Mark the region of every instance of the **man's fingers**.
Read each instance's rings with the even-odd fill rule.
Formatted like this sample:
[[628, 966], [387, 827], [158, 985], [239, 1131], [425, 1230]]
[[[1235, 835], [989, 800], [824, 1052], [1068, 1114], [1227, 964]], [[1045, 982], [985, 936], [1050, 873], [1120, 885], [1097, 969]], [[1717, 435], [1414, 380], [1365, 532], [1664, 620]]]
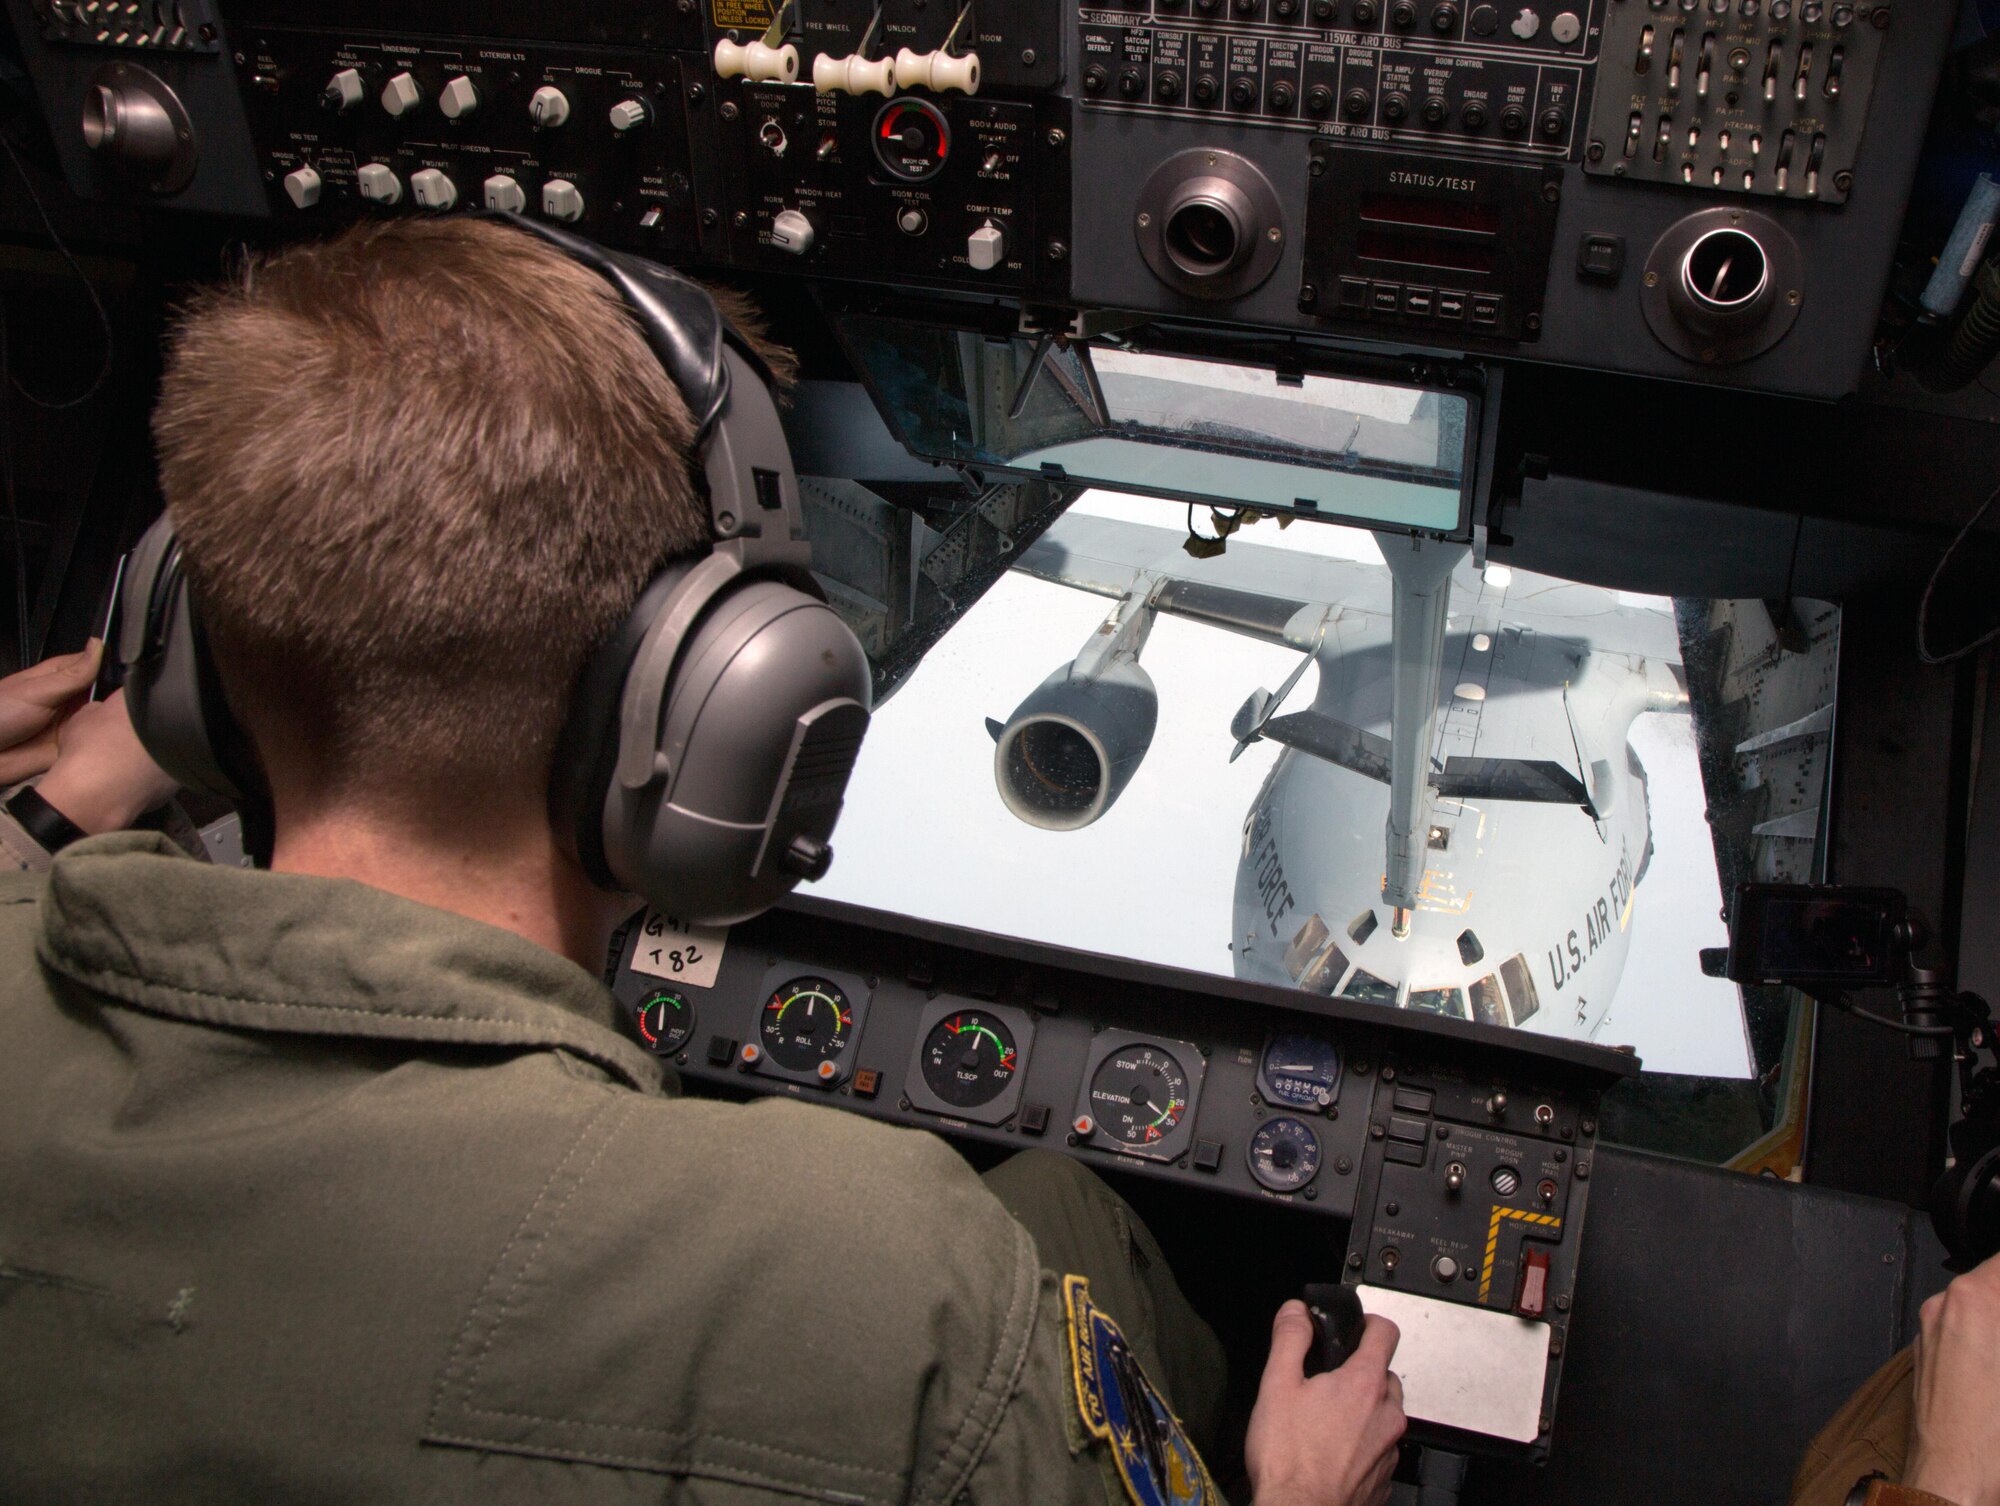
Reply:
[[58, 750], [55, 736], [52, 730], [39, 737], [0, 752], [0, 787], [15, 784], [46, 772], [54, 763]]
[[101, 661], [103, 646], [99, 640], [92, 639], [83, 650], [76, 653], [52, 657], [14, 675], [0, 685], [23, 700], [51, 710], [88, 688], [95, 678]]
[[1295, 1299], [1282, 1304], [1274, 1319], [1271, 1348], [1264, 1374], [1264, 1384], [1280, 1379], [1295, 1384], [1303, 1381], [1305, 1360], [1314, 1342], [1314, 1329], [1305, 1304]]
[[1364, 1332], [1351, 1362], [1386, 1369], [1395, 1352], [1400, 1340], [1400, 1331], [1395, 1323], [1381, 1315], [1368, 1315]]

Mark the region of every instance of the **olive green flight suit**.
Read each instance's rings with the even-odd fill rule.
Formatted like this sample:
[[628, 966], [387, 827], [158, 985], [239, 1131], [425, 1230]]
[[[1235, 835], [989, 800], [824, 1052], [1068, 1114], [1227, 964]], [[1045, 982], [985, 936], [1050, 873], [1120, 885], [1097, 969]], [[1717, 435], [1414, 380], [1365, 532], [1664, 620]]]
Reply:
[[[657, 1062], [616, 1033], [611, 995], [578, 967], [512, 934], [348, 882], [202, 866], [154, 835], [122, 834], [77, 844], [44, 876], [0, 875], [0, 1500], [7, 1502], [566, 1502], [570, 1501], [1102, 1503], [1113, 1476], [1079, 1424], [1058, 1274], [1080, 1269], [1182, 1415], [1211, 1414], [1220, 1396], [1220, 1352], [1167, 1277], [1137, 1220], [1096, 1180], [1053, 1155], [1008, 1164], [990, 1189], [939, 1138], [788, 1100], [736, 1105], [679, 1098]], [[1041, 1223], [1038, 1244], [1001, 1199]]]

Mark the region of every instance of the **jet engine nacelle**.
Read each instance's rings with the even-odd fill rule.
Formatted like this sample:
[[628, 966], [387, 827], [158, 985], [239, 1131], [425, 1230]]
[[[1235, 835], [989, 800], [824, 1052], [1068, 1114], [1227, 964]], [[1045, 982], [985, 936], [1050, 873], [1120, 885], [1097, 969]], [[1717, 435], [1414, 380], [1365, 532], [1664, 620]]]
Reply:
[[996, 727], [995, 778], [1003, 802], [1021, 821], [1048, 830], [1072, 830], [1091, 824], [1108, 810], [1131, 780], [1148, 749], [1157, 725], [1158, 699], [1153, 682], [1135, 658], [1120, 658], [1095, 671], [1081, 673], [1075, 663], [1059, 668], [1020, 704], [1004, 727]]

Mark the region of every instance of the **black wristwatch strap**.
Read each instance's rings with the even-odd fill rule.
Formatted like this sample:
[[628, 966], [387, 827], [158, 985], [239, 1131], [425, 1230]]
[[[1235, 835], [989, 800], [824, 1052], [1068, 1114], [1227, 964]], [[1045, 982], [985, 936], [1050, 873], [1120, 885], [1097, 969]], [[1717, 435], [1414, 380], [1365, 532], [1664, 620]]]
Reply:
[[87, 834], [46, 800], [33, 787], [24, 787], [5, 803], [5, 810], [22, 828], [27, 835], [52, 855], [75, 842], [82, 840]]

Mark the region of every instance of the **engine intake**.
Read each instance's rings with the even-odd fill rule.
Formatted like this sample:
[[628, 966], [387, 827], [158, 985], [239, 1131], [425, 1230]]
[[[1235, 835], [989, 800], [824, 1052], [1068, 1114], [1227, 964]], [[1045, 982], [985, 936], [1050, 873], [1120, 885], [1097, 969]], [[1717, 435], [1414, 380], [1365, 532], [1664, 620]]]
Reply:
[[1021, 821], [1046, 830], [1074, 830], [1091, 824], [1107, 811], [1129, 783], [1148, 750], [1157, 725], [1158, 697], [1151, 678], [1135, 660], [1119, 660], [1096, 674], [1079, 675], [1074, 664], [1060, 667], [1021, 703], [1005, 725], [996, 727], [995, 780], [1003, 802]]

